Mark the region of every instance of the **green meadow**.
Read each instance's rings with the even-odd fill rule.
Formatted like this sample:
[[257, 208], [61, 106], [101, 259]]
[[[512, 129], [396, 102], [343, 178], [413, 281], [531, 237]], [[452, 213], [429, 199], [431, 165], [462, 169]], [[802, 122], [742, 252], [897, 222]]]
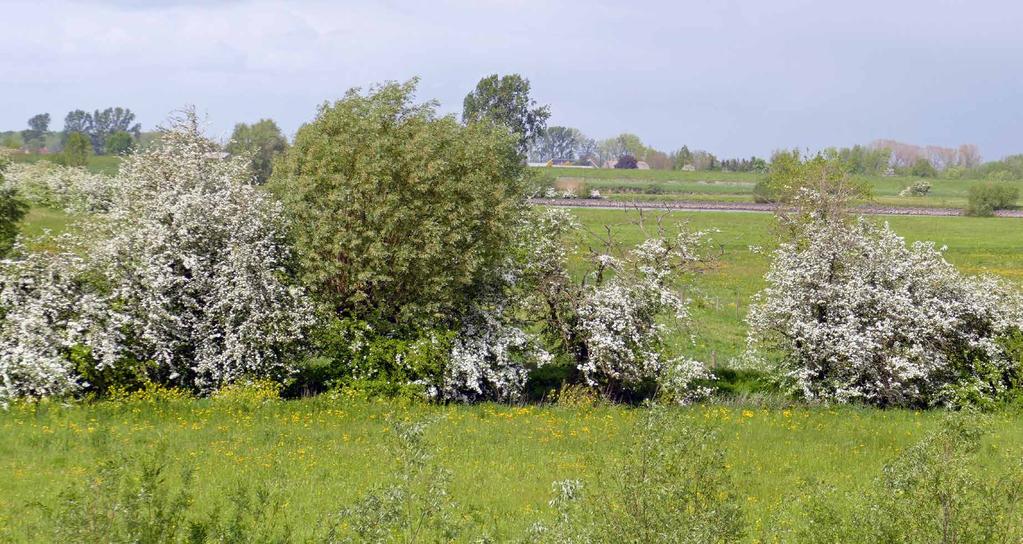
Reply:
[[[733, 202], [752, 202], [754, 185], [764, 178], [764, 174], [732, 172], [692, 172], [657, 170], [553, 168], [533, 168], [539, 173], [552, 180], [559, 187], [573, 187], [578, 195], [583, 196], [596, 189], [605, 197], [618, 200], [707, 200]], [[985, 180], [961, 179], [924, 178], [904, 176], [854, 176], [869, 186], [872, 194], [871, 203], [880, 205], [914, 207], [943, 207], [960, 208], [966, 205], [969, 187]], [[925, 197], [898, 196], [900, 192], [917, 181], [926, 181], [933, 187]]]
[[[372, 399], [334, 394], [298, 400], [281, 400], [243, 393], [205, 400], [156, 390], [117, 401], [15, 404], [0, 415], [0, 542], [53, 542], [68, 520], [89, 519], [90, 508], [103, 512], [105, 496], [130, 491], [143, 474], [158, 474], [143, 492], [182, 498], [174, 503], [184, 518], [242, 520], [280, 541], [316, 541], [333, 516], [369, 491], [392, 480], [396, 467], [392, 437], [398, 422], [429, 421], [425, 441], [436, 464], [451, 472], [450, 495], [467, 525], [499, 542], [519, 540], [530, 525], [555, 517], [548, 505], [555, 480], [580, 479], [589, 493], [601, 493], [621, 460], [630, 454], [643, 410], [583, 400], [566, 404], [444, 406], [393, 399]], [[833, 489], [840, 510], [880, 477], [884, 466], [938, 425], [944, 413], [809, 405], [770, 396], [763, 398], [722, 396], [697, 406], [672, 408], [671, 415], [681, 425], [712, 430], [746, 526], [744, 541], [762, 542], [777, 531], [805, 527], [805, 517], [791, 505], [816, 485]], [[713, 260], [695, 278], [689, 295], [694, 301], [692, 330], [677, 333], [674, 349], [723, 367], [743, 349], [745, 331], [743, 319], [752, 295], [762, 287], [775, 237], [773, 215], [760, 213], [672, 212], [663, 221], [711, 232]], [[908, 240], [933, 240], [948, 247], [947, 258], [968, 273], [991, 273], [1023, 284], [1023, 236], [1018, 218], [880, 217]], [[981, 478], [1000, 479], [1002, 460], [1023, 457], [1023, 427], [1019, 411], [1009, 408], [990, 416], [992, 432], [985, 437], [973, 465]], [[633, 244], [644, 239], [637, 211], [580, 209], [573, 211], [588, 231], [599, 232], [610, 224], [623, 244]], [[23, 229], [28, 235], [65, 228], [69, 218], [58, 212], [33, 208]], [[643, 218], [650, 227], [656, 214], [647, 212]]]

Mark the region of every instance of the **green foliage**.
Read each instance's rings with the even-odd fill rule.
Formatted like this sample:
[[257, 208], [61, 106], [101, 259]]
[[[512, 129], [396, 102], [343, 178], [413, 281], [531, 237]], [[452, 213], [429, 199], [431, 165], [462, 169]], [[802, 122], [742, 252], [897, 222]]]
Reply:
[[982, 182], [971, 185], [968, 195], [968, 203], [965, 211], [967, 215], [981, 217], [992, 216], [994, 211], [1010, 208], [1014, 206], [1019, 197], [1019, 189], [1014, 185], [1003, 183]]
[[890, 149], [882, 147], [878, 148], [856, 145], [850, 148], [829, 149], [824, 152], [826, 156], [835, 158], [845, 165], [847, 173], [857, 175], [883, 175], [888, 167], [892, 153]]
[[88, 394], [105, 397], [115, 394], [123, 394], [145, 389], [149, 384], [147, 370], [155, 365], [130, 359], [123, 359], [116, 365], [99, 365], [88, 347], [77, 345], [68, 350], [67, 357], [85, 385], [83, 389]]
[[7, 149], [17, 150], [21, 147], [22, 141], [17, 135], [12, 133], [7, 135], [2, 142], [2, 146]]
[[35, 115], [28, 120], [28, 129], [22, 131], [21, 136], [25, 146], [31, 149], [37, 149], [45, 146], [45, 138], [50, 122], [50, 115], [47, 113]]
[[257, 184], [263, 184], [269, 180], [272, 173], [274, 160], [287, 149], [287, 141], [276, 123], [270, 119], [264, 119], [251, 125], [243, 123], [236, 124], [230, 140], [226, 147], [226, 151], [233, 154], [247, 154], [251, 157], [252, 173]]
[[18, 195], [14, 187], [4, 183], [4, 171], [8, 164], [6, 159], [0, 154], [0, 257], [6, 255], [11, 249], [19, 233], [19, 223], [27, 214], [28, 206]]
[[424, 398], [427, 385], [440, 385], [454, 336], [452, 331], [437, 329], [419, 329], [396, 335], [388, 334], [361, 320], [328, 316], [320, 320], [323, 324], [314, 334], [314, 352], [319, 355], [302, 365], [297, 378], [301, 383], [299, 388], [321, 391], [340, 386], [356, 388], [367, 396], [395, 396]]
[[718, 439], [714, 433], [681, 423], [665, 410], [653, 406], [643, 415], [624, 459], [603, 476], [610, 483], [605, 494], [587, 493], [581, 482], [569, 480], [555, 484], [556, 497], [551, 502], [557, 513], [555, 524], [535, 526], [527, 541], [552, 544], [567, 542], [618, 543], [711, 543], [736, 541], [745, 533], [745, 523], [741, 507], [725, 468], [724, 452], [717, 446]]
[[989, 162], [984, 164], [978, 168], [978, 173], [985, 178], [1003, 181], [1018, 180], [1023, 180], [1023, 154], [1018, 154], [1005, 157], [1002, 160]]
[[118, 131], [111, 134], [106, 138], [105, 145], [105, 152], [109, 155], [123, 155], [132, 151], [135, 146], [135, 141], [131, 134], [125, 131]]
[[398, 465], [391, 482], [372, 491], [355, 503], [342, 509], [336, 517], [328, 532], [325, 543], [361, 543], [366, 542], [389, 543], [433, 542], [440, 543], [452, 542], [464, 530], [457, 503], [450, 497], [449, 490], [452, 474], [437, 463], [424, 438], [425, 424], [421, 423], [395, 424], [392, 451]]
[[793, 229], [808, 221], [839, 219], [847, 215], [849, 207], [854, 203], [870, 196], [870, 186], [860, 180], [851, 178], [840, 159], [819, 154], [811, 158], [803, 159], [798, 150], [782, 151], [773, 153], [767, 178], [760, 192], [774, 197], [777, 201], [786, 205], [779, 213], [784, 224]]
[[[816, 543], [845, 542], [866, 544], [877, 542], [928, 543], [963, 543], [1018, 542], [1023, 536], [1023, 466], [1016, 460], [1001, 458], [998, 479], [980, 478], [977, 461], [986, 427], [974, 413], [948, 415], [941, 426], [885, 466], [880, 477], [865, 491], [854, 496], [843, 497], [826, 486], [818, 486], [805, 494], [801, 506], [802, 515], [808, 522], [793, 532], [794, 541]], [[765, 534], [765, 540], [772, 541], [781, 536]], [[780, 525], [769, 528], [777, 531]]]
[[924, 158], [918, 158], [914, 163], [909, 170], [909, 174], [913, 176], [929, 178], [937, 177], [938, 173], [936, 169], [928, 159]]
[[392, 83], [372, 89], [367, 95], [351, 89], [341, 101], [322, 107], [316, 119], [299, 130], [295, 142], [275, 168], [273, 185], [291, 216], [301, 278], [314, 296], [335, 312], [389, 327], [420, 326], [428, 329], [462, 309], [505, 258], [513, 229], [524, 207], [523, 167], [512, 134], [487, 122], [462, 126], [452, 117], [438, 117], [433, 103], [416, 104], [412, 101], [416, 80], [401, 84]]
[[83, 133], [76, 132], [68, 135], [67, 140], [64, 145], [63, 156], [63, 163], [67, 166], [84, 166], [89, 162], [89, 158], [93, 150], [89, 138]]
[[754, 185], [752, 193], [754, 202], [759, 203], [773, 203], [777, 202], [778, 197], [775, 191], [769, 182], [765, 181], [759, 181]]
[[538, 106], [530, 96], [530, 81], [518, 74], [503, 76], [493, 74], [480, 80], [475, 89], [466, 96], [463, 102], [463, 121], [468, 124], [477, 123], [486, 120], [505, 127], [518, 137], [518, 148], [521, 153], [525, 153], [531, 143], [545, 132], [546, 122], [550, 115], [549, 106]]
[[619, 169], [637, 169], [637, 160], [635, 156], [631, 155], [622, 155], [617, 161], [614, 166], [614, 168]]

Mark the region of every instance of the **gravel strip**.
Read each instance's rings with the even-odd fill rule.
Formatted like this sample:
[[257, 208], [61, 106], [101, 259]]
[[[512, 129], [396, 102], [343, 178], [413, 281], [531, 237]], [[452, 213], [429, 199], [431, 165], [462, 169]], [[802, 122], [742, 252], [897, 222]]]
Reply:
[[[776, 206], [772, 204], [733, 202], [697, 201], [623, 201], [599, 199], [530, 199], [530, 203], [536, 205], [583, 208], [628, 209], [659, 210], [712, 211], [774, 212]], [[896, 207], [888, 206], [864, 205], [854, 208], [860, 213], [868, 215], [962, 216], [962, 210], [953, 208]], [[1000, 210], [995, 212], [996, 217], [1023, 217], [1023, 210]]]

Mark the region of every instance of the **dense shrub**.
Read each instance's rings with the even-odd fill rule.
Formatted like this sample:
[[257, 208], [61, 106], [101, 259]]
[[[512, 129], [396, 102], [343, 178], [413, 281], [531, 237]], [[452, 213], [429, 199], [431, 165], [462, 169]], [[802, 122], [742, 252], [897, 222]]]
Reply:
[[187, 115], [166, 132], [158, 145], [124, 160], [119, 177], [122, 193], [102, 226], [100, 242], [95, 244], [93, 258], [106, 283], [110, 285], [127, 323], [122, 331], [126, 350], [136, 359], [157, 361], [163, 379], [205, 391], [244, 376], [279, 376], [286, 374], [291, 349], [312, 319], [301, 290], [284, 282], [292, 258], [285, 237], [286, 225], [280, 205], [248, 183], [248, 167], [241, 159], [221, 160], [211, 157], [216, 145], [202, 135], [194, 114]]
[[930, 178], [937, 177], [938, 173], [936, 169], [928, 159], [919, 157], [909, 169], [908, 174], [912, 176]]
[[638, 162], [635, 156], [631, 155], [622, 155], [617, 161], [614, 166], [614, 168], [619, 169], [634, 169], [638, 168]]
[[8, 166], [6, 158], [0, 154], [0, 257], [6, 255], [12, 247], [18, 234], [18, 224], [27, 212], [27, 206], [19, 196], [16, 186], [5, 179], [5, 170]]
[[930, 191], [932, 187], [930, 183], [922, 180], [915, 182], [901, 191], [898, 195], [903, 196], [910, 196], [919, 197], [926, 196]]
[[47, 252], [29, 253], [19, 244], [10, 260], [0, 261], [0, 404], [17, 397], [61, 396], [74, 392], [83, 385], [75, 369], [75, 362], [70, 355], [76, 346], [87, 346], [96, 368], [109, 367], [117, 361], [117, 344], [102, 332], [110, 328], [109, 320], [117, 318], [107, 313], [110, 300], [84, 281], [85, 265], [83, 259], [70, 252]]
[[281, 207], [248, 183], [245, 163], [211, 158], [213, 143], [203, 137], [192, 113], [165, 134], [159, 145], [126, 159], [117, 182], [121, 187], [109, 213], [77, 229], [81, 234], [56, 240], [57, 253], [20, 253], [16, 259], [5, 263], [0, 278], [0, 368], [4, 374], [4, 397], [66, 394], [87, 386], [77, 368], [87, 365], [98, 371], [111, 367], [138, 368], [141, 361], [149, 379], [205, 392], [243, 377], [283, 378], [288, 372], [293, 350], [312, 318], [302, 291], [286, 282], [290, 259]]
[[81, 167], [60, 166], [47, 161], [12, 165], [8, 174], [9, 181], [23, 195], [25, 200], [34, 205], [64, 210], [69, 213], [102, 213], [108, 211], [112, 205], [120, 185], [114, 178], [100, 174], [93, 173]]
[[1018, 187], [1005, 183], [992, 183], [988, 182], [974, 184], [970, 186], [968, 194], [968, 202], [966, 210], [966, 215], [977, 216], [991, 216], [997, 210], [1007, 209], [1013, 207], [1020, 196]]
[[64, 145], [62, 156], [63, 163], [68, 166], [85, 166], [88, 162], [89, 157], [93, 154], [93, 146], [88, 136], [79, 132], [73, 132], [67, 135], [67, 139]]
[[910, 246], [888, 228], [862, 219], [853, 222], [821, 221], [805, 224], [801, 236], [781, 244], [766, 278], [768, 287], [758, 295], [748, 317], [751, 344], [778, 349], [784, 356], [782, 368], [806, 398], [842, 401], [858, 400], [882, 406], [952, 405], [998, 398], [1020, 374], [1019, 359], [1010, 354], [1006, 343], [1023, 328], [1023, 300], [1019, 293], [991, 277], [963, 277], [931, 243], [917, 242]]
[[702, 364], [681, 357], [671, 357], [665, 349], [666, 318], [684, 325], [688, 320], [688, 300], [679, 294], [678, 283], [703, 258], [700, 252], [706, 233], [681, 229], [673, 236], [663, 232], [624, 252], [615, 240], [609, 239], [602, 251], [594, 250], [582, 284], [570, 280], [567, 261], [571, 239], [578, 226], [566, 210], [551, 209], [537, 213], [522, 231], [521, 251], [525, 260], [521, 272], [523, 286], [528, 285], [525, 304], [530, 307], [530, 314], [539, 320], [550, 344], [556, 347], [556, 356], [570, 360], [586, 384], [603, 389], [612, 396], [629, 396], [653, 385], [675, 400], [684, 402], [702, 391], [693, 387], [694, 383], [709, 376]]
[[481, 284], [506, 257], [509, 238], [524, 205], [523, 169], [514, 136], [502, 127], [480, 122], [463, 127], [451, 116], [439, 117], [434, 103], [414, 104], [415, 81], [381, 86], [364, 95], [353, 89], [341, 100], [321, 108], [315, 120], [304, 126], [274, 172], [274, 185], [290, 213], [302, 279], [317, 299], [337, 314], [369, 321], [379, 328], [431, 328], [464, 310]]
[[775, 203], [778, 199], [776, 192], [767, 181], [759, 181], [754, 186], [752, 192], [755, 203]]

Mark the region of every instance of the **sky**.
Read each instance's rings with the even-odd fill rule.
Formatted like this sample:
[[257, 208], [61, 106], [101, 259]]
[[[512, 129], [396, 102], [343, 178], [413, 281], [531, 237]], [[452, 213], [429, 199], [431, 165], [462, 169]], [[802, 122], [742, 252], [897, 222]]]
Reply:
[[778, 148], [820, 149], [888, 138], [923, 145], [977, 144], [987, 160], [1023, 151], [1023, 1], [734, 0], [642, 2], [510, 0], [350, 1], [66, 1], [0, 1], [0, 130], [22, 129], [32, 114], [49, 112], [58, 131], [68, 110], [124, 106], [132, 109], [145, 130], [160, 124], [174, 111], [191, 104], [207, 115], [212, 136], [226, 139], [235, 123], [273, 118], [289, 135], [314, 117], [319, 104], [340, 98], [348, 88], [420, 76], [418, 99], [438, 99], [444, 113], [460, 113], [463, 96], [485, 75], [518, 73], [531, 80], [534, 99], [551, 107], [550, 124], [572, 126], [597, 139], [632, 131], [653, 147], [669, 152], [684, 145], [726, 157], [765, 155]]

